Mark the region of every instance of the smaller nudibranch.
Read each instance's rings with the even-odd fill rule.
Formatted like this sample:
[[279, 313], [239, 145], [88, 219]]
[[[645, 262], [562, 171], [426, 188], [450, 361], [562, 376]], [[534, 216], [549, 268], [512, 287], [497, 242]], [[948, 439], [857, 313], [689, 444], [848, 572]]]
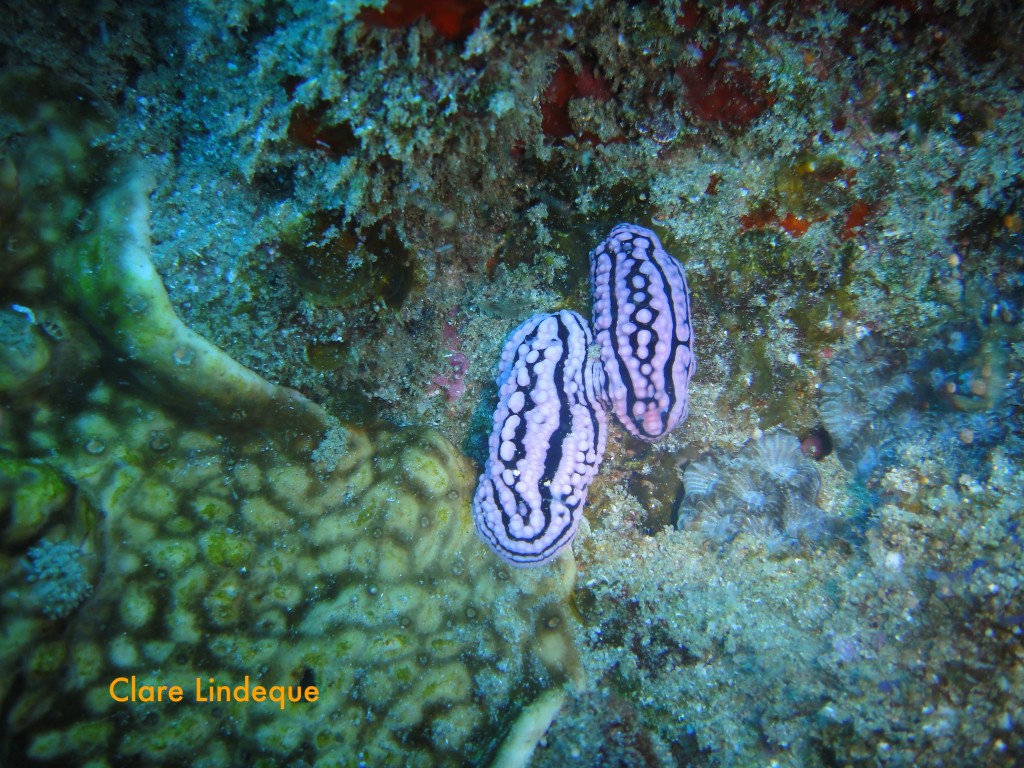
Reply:
[[607, 239], [591, 253], [591, 276], [594, 330], [607, 380], [607, 393], [610, 406], [627, 430], [643, 440], [656, 441], [684, 421], [688, 413], [688, 384], [696, 369], [693, 341], [690, 295], [683, 266], [665, 250], [655, 233], [643, 227], [623, 223], [613, 228]]

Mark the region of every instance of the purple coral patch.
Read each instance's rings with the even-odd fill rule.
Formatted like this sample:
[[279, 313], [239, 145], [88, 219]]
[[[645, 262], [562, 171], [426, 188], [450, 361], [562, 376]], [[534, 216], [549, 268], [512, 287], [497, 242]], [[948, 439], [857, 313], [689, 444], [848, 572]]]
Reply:
[[596, 474], [605, 450], [607, 419], [601, 396], [604, 384], [603, 372], [596, 360], [587, 360], [587, 350], [593, 339], [587, 322], [577, 313], [565, 310], [556, 313], [534, 315], [510, 335], [502, 354], [498, 378], [499, 398], [489, 444], [489, 455], [473, 501], [474, 520], [480, 537], [499, 555], [517, 567], [539, 565], [551, 559], [569, 545], [579, 525], [589, 484]]
[[617, 417], [631, 433], [644, 440], [653, 441], [660, 439], [685, 419], [688, 412], [688, 383], [696, 369], [690, 309], [690, 296], [683, 266], [665, 251], [657, 236], [650, 230], [631, 224], [619, 224], [591, 254], [591, 272], [594, 328], [607, 380], [608, 400]]

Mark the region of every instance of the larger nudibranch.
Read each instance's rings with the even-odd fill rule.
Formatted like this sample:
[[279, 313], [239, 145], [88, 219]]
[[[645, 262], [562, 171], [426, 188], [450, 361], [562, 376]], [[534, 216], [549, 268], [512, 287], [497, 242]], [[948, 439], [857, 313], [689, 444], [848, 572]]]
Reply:
[[594, 328], [606, 377], [609, 402], [617, 417], [632, 434], [646, 441], [658, 440], [687, 418], [688, 409], [688, 383], [696, 369], [691, 318], [690, 296], [683, 266], [665, 250], [655, 233], [640, 226], [623, 223], [613, 228], [607, 239], [590, 254]]
[[489, 444], [489, 455], [473, 501], [473, 513], [478, 534], [497, 554], [516, 566], [534, 566], [548, 561], [569, 545], [579, 525], [589, 485], [596, 474], [606, 446], [607, 418], [603, 401], [603, 374], [597, 360], [588, 360], [587, 350], [593, 339], [587, 321], [575, 312], [564, 310], [557, 313], [534, 315], [511, 334], [504, 347], [497, 380], [499, 397]]

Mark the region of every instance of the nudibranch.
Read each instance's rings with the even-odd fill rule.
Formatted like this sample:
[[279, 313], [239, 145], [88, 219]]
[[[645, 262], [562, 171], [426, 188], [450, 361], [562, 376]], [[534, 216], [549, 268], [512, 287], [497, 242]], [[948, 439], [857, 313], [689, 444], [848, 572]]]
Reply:
[[607, 419], [603, 397], [604, 375], [598, 361], [587, 357], [593, 338], [587, 321], [574, 311], [564, 310], [555, 313], [535, 315], [511, 333], [503, 349], [497, 381], [499, 398], [489, 442], [489, 453], [473, 502], [473, 514], [479, 536], [499, 555], [515, 566], [534, 566], [549, 561], [570, 544], [580, 522], [588, 488], [597, 471], [606, 447]]
[[646, 441], [658, 441], [687, 418], [688, 410], [688, 384], [696, 369], [693, 341], [690, 294], [683, 266], [665, 250], [656, 234], [650, 230], [636, 225], [622, 223], [613, 228], [608, 237], [591, 254], [591, 279], [594, 329], [607, 382], [607, 396], [610, 407], [629, 432]]

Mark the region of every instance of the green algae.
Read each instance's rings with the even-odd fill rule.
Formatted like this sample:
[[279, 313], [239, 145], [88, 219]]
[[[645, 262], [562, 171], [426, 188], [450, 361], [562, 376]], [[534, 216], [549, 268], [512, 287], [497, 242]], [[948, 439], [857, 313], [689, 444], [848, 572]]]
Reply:
[[35, 539], [44, 528], [49, 525], [54, 514], [65, 507], [71, 499], [71, 492], [68, 486], [56, 471], [45, 463], [0, 455], [0, 507], [4, 508], [5, 518], [2, 538], [5, 546], [15, 546]]
[[293, 268], [297, 283], [315, 304], [343, 309], [366, 305], [376, 310], [400, 308], [415, 280], [414, 266], [407, 250], [391, 224], [383, 221], [363, 231], [344, 225], [344, 217], [338, 212], [324, 211], [313, 216], [309, 222], [297, 227], [297, 231], [284, 233], [280, 245], [282, 252]]
[[337, 341], [311, 341], [306, 345], [306, 356], [310, 365], [319, 371], [330, 371], [335, 370], [350, 363], [351, 357], [349, 346], [343, 342]]
[[830, 216], [848, 204], [849, 193], [844, 182], [837, 185], [836, 181], [846, 181], [852, 174], [840, 157], [834, 155], [805, 152], [796, 156], [789, 164], [781, 167], [776, 176], [775, 190], [781, 209], [807, 219]]

